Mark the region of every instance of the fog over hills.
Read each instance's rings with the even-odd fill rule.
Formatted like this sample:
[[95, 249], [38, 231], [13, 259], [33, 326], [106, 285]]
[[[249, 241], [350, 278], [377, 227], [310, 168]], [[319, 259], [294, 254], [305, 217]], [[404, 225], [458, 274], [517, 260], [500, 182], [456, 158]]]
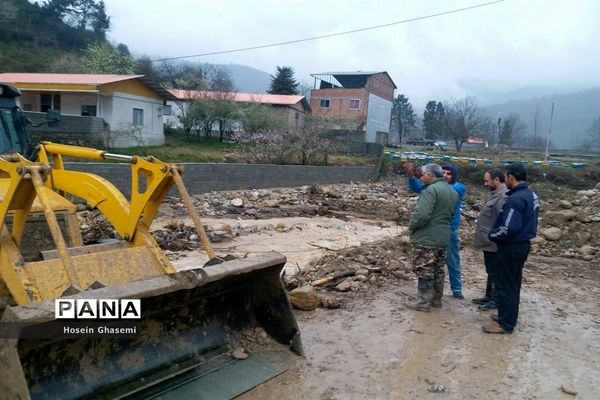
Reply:
[[[546, 139], [550, 128], [550, 116], [553, 101], [555, 106], [551, 138], [551, 148], [573, 148], [583, 145], [588, 135], [587, 131], [593, 120], [600, 117], [600, 87], [568, 93], [554, 94], [525, 99], [511, 100], [501, 103], [484, 107], [487, 114], [494, 120], [505, 117], [512, 113], [516, 113], [520, 115], [522, 121], [528, 125], [528, 136], [538, 135]], [[533, 132], [537, 114], [537, 132]], [[522, 91], [527, 94], [527, 89]]]
[[235, 64], [230, 64], [226, 65], [218, 65], [219, 67], [223, 67], [229, 70], [234, 81], [235, 87], [239, 92], [260, 93], [265, 93], [269, 88], [271, 81], [271, 77], [269, 73], [248, 66]]

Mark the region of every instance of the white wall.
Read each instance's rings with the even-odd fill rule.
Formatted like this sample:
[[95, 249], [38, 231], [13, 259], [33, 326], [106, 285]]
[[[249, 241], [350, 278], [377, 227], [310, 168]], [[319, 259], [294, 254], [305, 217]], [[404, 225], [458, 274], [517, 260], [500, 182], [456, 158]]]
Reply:
[[366, 142], [376, 142], [376, 131], [390, 133], [390, 126], [392, 106], [392, 102], [370, 93], [368, 101], [368, 111], [366, 127]]
[[[133, 109], [143, 109], [143, 117], [142, 140], [145, 146], [163, 145], [165, 141], [163, 126], [163, 119], [161, 110], [163, 106], [162, 100], [154, 99], [118, 92], [114, 92], [112, 98], [112, 107], [110, 119], [106, 116], [109, 114], [105, 111], [104, 118], [110, 125], [110, 130], [119, 132], [131, 130], [133, 123]], [[135, 138], [126, 135], [115, 142], [115, 147], [137, 146], [138, 144]]]

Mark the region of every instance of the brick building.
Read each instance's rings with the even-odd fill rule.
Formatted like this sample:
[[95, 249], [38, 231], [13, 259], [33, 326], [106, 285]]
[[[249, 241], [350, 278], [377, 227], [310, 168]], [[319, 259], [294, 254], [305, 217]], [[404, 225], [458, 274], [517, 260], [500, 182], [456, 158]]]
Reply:
[[313, 115], [318, 116], [355, 120], [357, 129], [365, 132], [366, 142], [386, 142], [390, 131], [391, 112], [396, 86], [387, 72], [358, 72], [334, 72], [311, 74], [315, 79], [314, 89], [311, 90], [310, 103]]

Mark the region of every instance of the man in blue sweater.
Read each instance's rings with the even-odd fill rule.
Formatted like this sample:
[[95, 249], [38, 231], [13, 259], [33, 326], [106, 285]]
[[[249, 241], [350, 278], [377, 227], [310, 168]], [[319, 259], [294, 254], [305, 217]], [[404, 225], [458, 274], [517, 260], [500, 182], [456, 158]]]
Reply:
[[489, 239], [497, 244], [497, 253], [492, 262], [493, 276], [497, 299], [498, 315], [492, 315], [493, 323], [481, 327], [484, 332], [502, 334], [511, 333], [516, 325], [518, 316], [522, 275], [522, 270], [530, 250], [530, 240], [536, 236], [540, 204], [539, 197], [528, 188], [526, 168], [521, 164], [512, 164], [507, 167], [505, 183], [509, 190], [504, 205], [488, 235]]
[[451, 235], [446, 259], [451, 289], [454, 297], [460, 299], [464, 299], [462, 292], [462, 283], [460, 259], [459, 255], [460, 245], [459, 231], [462, 201], [466, 193], [466, 187], [462, 183], [458, 181], [458, 168], [452, 165], [442, 166], [444, 173], [444, 178], [454, 189], [458, 194], [458, 198], [454, 215], [450, 223], [451, 231]]
[[[462, 201], [466, 192], [466, 186], [458, 181], [458, 168], [453, 165], [442, 166], [445, 179], [454, 189], [458, 194], [458, 198], [454, 215], [450, 223], [451, 231], [450, 241], [448, 247], [446, 261], [451, 289], [454, 297], [460, 299], [464, 299], [462, 292], [462, 283], [459, 251], [460, 247], [459, 230], [461, 211], [461, 207]], [[416, 193], [420, 193], [423, 189], [423, 185], [418, 178], [419, 172], [419, 168], [415, 169], [414, 165], [409, 163], [406, 168], [406, 172], [408, 176], [408, 186], [410, 190]]]

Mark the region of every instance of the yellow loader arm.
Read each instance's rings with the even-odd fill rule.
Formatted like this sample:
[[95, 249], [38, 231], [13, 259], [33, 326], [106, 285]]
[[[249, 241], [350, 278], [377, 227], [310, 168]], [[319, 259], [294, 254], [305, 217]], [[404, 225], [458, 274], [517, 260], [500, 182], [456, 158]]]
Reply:
[[[113, 286], [149, 277], [175, 273], [175, 269], [164, 255], [148, 231], [161, 203], [175, 184], [194, 221], [200, 237], [210, 258], [214, 259], [214, 253], [180, 177], [182, 166], [165, 163], [152, 157], [124, 156], [90, 148], [42, 142], [38, 148], [39, 163], [30, 162], [18, 154], [0, 157], [0, 188], [4, 197], [0, 203], [0, 276], [17, 304], [21, 305], [36, 301], [54, 299], [66, 294], [73, 294], [91, 287]], [[100, 210], [124, 242], [101, 245], [69, 248], [55, 216], [55, 210], [71, 203], [55, 192], [71, 194], [85, 200], [89, 205]], [[129, 162], [131, 166], [131, 197], [130, 201], [109, 181], [94, 174], [64, 169], [63, 155], [97, 161], [111, 159]], [[56, 252], [42, 252], [44, 260], [25, 261], [19, 249], [28, 213], [36, 208], [43, 212], [56, 248]], [[10, 212], [12, 216], [12, 228], [10, 232], [5, 225], [6, 217]], [[70, 230], [76, 229], [70, 224]]]

